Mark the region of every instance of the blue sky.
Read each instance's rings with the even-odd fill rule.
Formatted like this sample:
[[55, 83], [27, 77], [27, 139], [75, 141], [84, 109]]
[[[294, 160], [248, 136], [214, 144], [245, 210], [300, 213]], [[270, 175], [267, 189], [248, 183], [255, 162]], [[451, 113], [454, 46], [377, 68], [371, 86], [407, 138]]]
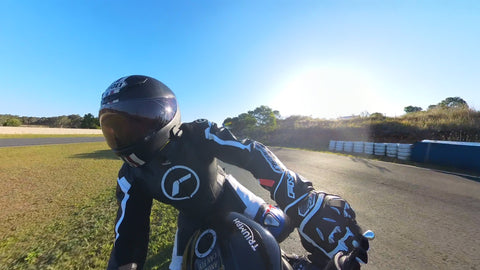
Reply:
[[296, 114], [330, 118], [355, 114], [379, 112], [392, 116], [402, 115], [404, 106], [413, 105], [425, 108], [450, 96], [460, 96], [471, 106], [480, 111], [480, 1], [338, 1], [233, 1], [229, 0], [181, 1], [25, 1], [3, 0], [0, 4], [0, 113], [27, 116], [47, 116], [97, 114], [101, 95], [111, 82], [125, 75], [142, 74], [155, 77], [170, 87], [178, 97], [184, 121], [206, 118], [219, 123], [225, 119], [266, 104], [284, 116]]

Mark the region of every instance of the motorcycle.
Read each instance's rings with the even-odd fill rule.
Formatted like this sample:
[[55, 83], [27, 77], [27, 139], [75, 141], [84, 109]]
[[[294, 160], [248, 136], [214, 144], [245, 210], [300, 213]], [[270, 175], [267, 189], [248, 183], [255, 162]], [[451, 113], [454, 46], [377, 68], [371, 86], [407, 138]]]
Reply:
[[[192, 236], [185, 250], [182, 266], [184, 270], [255, 270], [259, 269], [272, 270], [317, 269], [329, 270], [332, 269], [350, 269], [349, 264], [355, 259], [354, 255], [343, 256], [341, 260], [332, 260], [325, 262], [324, 266], [319, 267], [310, 263], [301, 256], [297, 256], [293, 254], [287, 254], [281, 250], [279, 244], [273, 235], [265, 228], [253, 220], [239, 213], [233, 212], [224, 213], [220, 212], [210, 218], [208, 222]], [[363, 235], [369, 239], [374, 239], [374, 232], [368, 231]], [[304, 263], [303, 268], [298, 267], [298, 263]]]

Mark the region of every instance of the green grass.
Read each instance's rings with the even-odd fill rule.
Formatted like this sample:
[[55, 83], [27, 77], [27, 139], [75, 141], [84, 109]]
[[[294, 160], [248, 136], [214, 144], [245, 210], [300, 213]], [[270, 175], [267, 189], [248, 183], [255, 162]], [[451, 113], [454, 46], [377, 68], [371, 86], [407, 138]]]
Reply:
[[[122, 163], [107, 148], [104, 142], [62, 145], [0, 148], [0, 233], [0, 269], [105, 269], [114, 239], [114, 220], [117, 209], [114, 194], [117, 172]], [[171, 207], [155, 202], [153, 207], [151, 221], [151, 238], [146, 269], [168, 269], [176, 224], [176, 211]]]

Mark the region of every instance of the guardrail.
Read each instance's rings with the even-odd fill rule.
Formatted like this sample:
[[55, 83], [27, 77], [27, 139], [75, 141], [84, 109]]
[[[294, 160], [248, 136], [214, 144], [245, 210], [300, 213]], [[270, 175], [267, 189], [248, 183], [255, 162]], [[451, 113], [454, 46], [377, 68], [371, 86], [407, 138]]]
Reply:
[[363, 154], [382, 156], [386, 156], [403, 160], [409, 160], [410, 158], [413, 145], [412, 144], [392, 143], [377, 143], [373, 142], [353, 141], [339, 141], [331, 140], [329, 144], [329, 151]]
[[402, 160], [410, 160], [415, 162], [446, 166], [461, 169], [471, 170], [476, 172], [480, 172], [480, 143], [470, 142], [437, 141], [425, 140], [413, 144], [393, 143], [385, 143], [354, 141], [339, 141], [331, 140], [329, 144], [329, 150], [336, 152], [363, 154], [381, 156], [385, 156]]

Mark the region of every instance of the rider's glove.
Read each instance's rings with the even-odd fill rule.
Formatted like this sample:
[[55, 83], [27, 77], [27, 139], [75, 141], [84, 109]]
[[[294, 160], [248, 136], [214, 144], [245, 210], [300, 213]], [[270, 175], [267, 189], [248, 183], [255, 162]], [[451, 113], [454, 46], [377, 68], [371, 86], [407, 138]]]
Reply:
[[299, 226], [299, 231], [303, 247], [315, 256], [317, 255], [321, 257], [322, 254], [331, 259], [339, 252], [349, 253], [355, 250], [356, 260], [363, 263], [368, 263], [367, 251], [369, 247], [368, 240], [363, 236], [360, 228], [357, 224], [355, 218], [355, 213], [348, 203], [340, 197], [316, 191], [310, 191], [306, 199], [298, 204], [298, 215], [304, 216]]

